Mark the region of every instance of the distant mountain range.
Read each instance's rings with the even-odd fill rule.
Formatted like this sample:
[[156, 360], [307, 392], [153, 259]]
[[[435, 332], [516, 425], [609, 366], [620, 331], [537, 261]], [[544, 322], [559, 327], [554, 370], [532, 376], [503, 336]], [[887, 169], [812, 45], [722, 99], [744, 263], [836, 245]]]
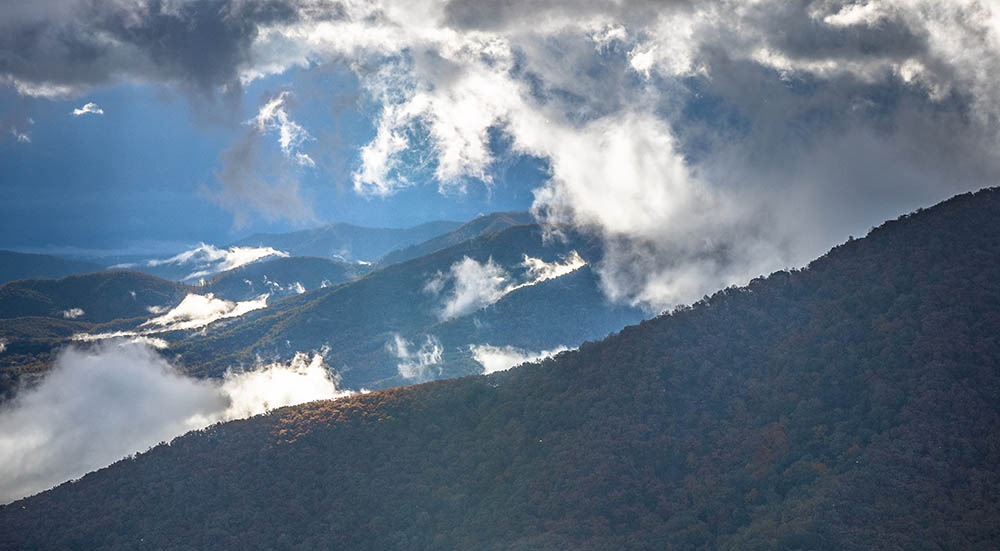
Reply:
[[[1000, 547], [1000, 435], [1000, 282], [1000, 191], [987, 189], [893, 221], [837, 248], [802, 270], [774, 274], [625, 330], [619, 334], [537, 364], [484, 377], [469, 377], [301, 405], [195, 432], [44, 493], [0, 508], [0, 548], [119, 548], [150, 547], [398, 549], [990, 549]], [[374, 287], [382, 276], [404, 282], [436, 264], [423, 259], [361, 278]], [[349, 289], [302, 298], [295, 316], [329, 325], [315, 308]], [[393, 316], [388, 298], [370, 312], [371, 318]]]
[[240, 247], [270, 247], [287, 253], [292, 256], [307, 256], [329, 258], [351, 262], [374, 262], [390, 251], [419, 243], [454, 230], [462, 225], [462, 222], [435, 221], [408, 228], [397, 229], [389, 228], [371, 228], [342, 223], [331, 224], [311, 229], [279, 234], [255, 234], [230, 245]]
[[[0, 354], [0, 398], [10, 392], [25, 375], [31, 381], [44, 374], [59, 348], [86, 335], [152, 335], [166, 344], [165, 353], [193, 374], [218, 377], [231, 368], [251, 366], [261, 361], [287, 361], [298, 352], [322, 352], [346, 388], [367, 389], [484, 372], [595, 340], [649, 315], [638, 309], [606, 302], [592, 267], [602, 257], [599, 243], [567, 231], [565, 241], [545, 241], [540, 226], [522, 223], [530, 219], [528, 213], [502, 213], [483, 217], [405, 250], [392, 261], [368, 265], [315, 257], [270, 256], [201, 279], [201, 285], [186, 285], [131, 271], [113, 270], [57, 280], [24, 280], [0, 286], [0, 337], [7, 351]], [[173, 270], [173, 275], [246, 261], [245, 252], [203, 246], [148, 268]], [[415, 361], [422, 348], [426, 357]]]
[[64, 276], [94, 272], [103, 269], [101, 265], [90, 262], [63, 258], [55, 256], [14, 252], [0, 250], [0, 284], [10, 281], [29, 278], [59, 278]]

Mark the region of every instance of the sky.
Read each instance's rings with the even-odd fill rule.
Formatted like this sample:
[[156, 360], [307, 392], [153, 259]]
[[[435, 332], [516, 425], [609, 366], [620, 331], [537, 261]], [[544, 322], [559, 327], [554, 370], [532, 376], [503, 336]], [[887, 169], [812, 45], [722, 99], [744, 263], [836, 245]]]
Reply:
[[596, 268], [609, 299], [661, 309], [781, 268], [802, 266], [837, 243], [908, 211], [1000, 182], [1000, 6], [995, 0], [757, 0], [753, 1], [383, 0], [40, 0], [0, 3], [0, 247], [42, 250], [176, 251], [198, 240], [221, 245], [255, 231], [281, 231], [335, 221], [401, 227], [435, 219], [465, 220], [490, 211], [532, 209], [541, 222], [571, 225], [602, 240], [606, 255]]

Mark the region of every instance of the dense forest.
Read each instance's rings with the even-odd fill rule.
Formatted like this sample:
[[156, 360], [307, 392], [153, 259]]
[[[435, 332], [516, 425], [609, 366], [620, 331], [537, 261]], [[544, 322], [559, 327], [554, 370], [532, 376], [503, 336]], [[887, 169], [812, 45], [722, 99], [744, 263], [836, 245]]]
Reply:
[[760, 278], [544, 362], [488, 376], [474, 376], [281, 409], [267, 415], [210, 427], [0, 510], [1, 548], [326, 549], [991, 549], [1000, 544], [1000, 190], [984, 190], [884, 224], [862, 239], [848, 241], [802, 269]]

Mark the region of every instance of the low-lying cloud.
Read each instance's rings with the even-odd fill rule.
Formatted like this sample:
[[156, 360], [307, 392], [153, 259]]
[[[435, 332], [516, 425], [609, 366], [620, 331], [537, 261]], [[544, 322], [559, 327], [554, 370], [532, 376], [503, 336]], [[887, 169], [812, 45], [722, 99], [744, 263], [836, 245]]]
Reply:
[[556, 355], [570, 349], [564, 346], [560, 346], [550, 350], [545, 350], [538, 352], [530, 352], [510, 345], [501, 347], [485, 344], [481, 345], [470, 345], [470, 350], [474, 358], [483, 368], [483, 374], [488, 374], [509, 369], [528, 362], [536, 362]]
[[87, 349], [71, 347], [60, 354], [53, 369], [38, 386], [21, 392], [0, 409], [0, 502], [6, 503], [74, 478], [189, 431], [219, 422], [260, 414], [274, 408], [321, 399], [332, 399], [352, 394], [337, 387], [336, 377], [326, 368], [320, 355], [297, 354], [290, 363], [261, 366], [251, 371], [229, 372], [220, 380], [195, 379], [185, 375], [145, 344], [120, 341], [106, 343]]
[[399, 359], [397, 366], [398, 372], [403, 378], [419, 382], [431, 379], [435, 375], [439, 375], [443, 349], [438, 339], [432, 335], [426, 335], [423, 342], [417, 349], [415, 343], [407, 340], [398, 334], [387, 344], [387, 349]]
[[255, 310], [266, 308], [268, 295], [262, 295], [253, 300], [236, 302], [217, 298], [211, 293], [203, 295], [191, 293], [186, 296], [180, 304], [161, 315], [144, 322], [141, 327], [148, 328], [152, 332], [160, 332], [195, 329], [206, 326], [218, 320], [226, 318], [239, 317]]
[[288, 253], [269, 247], [232, 247], [228, 249], [220, 249], [212, 245], [201, 243], [198, 247], [178, 254], [172, 257], [161, 260], [150, 260], [145, 264], [150, 267], [172, 265], [185, 267], [194, 271], [183, 278], [184, 281], [193, 280], [240, 267], [271, 256], [280, 257], [287, 257]]
[[69, 319], [75, 319], [80, 317], [84, 315], [85, 311], [81, 308], [75, 307], [62, 311], [61, 314], [64, 318]]
[[425, 284], [424, 291], [439, 296], [447, 286], [451, 286], [437, 315], [443, 321], [463, 316], [493, 304], [513, 291], [566, 275], [587, 264], [574, 249], [561, 262], [546, 262], [541, 259], [524, 255], [524, 260], [520, 265], [524, 270], [519, 282], [509, 272], [489, 258], [486, 263], [479, 262], [467, 256], [452, 265], [446, 273], [438, 273]]

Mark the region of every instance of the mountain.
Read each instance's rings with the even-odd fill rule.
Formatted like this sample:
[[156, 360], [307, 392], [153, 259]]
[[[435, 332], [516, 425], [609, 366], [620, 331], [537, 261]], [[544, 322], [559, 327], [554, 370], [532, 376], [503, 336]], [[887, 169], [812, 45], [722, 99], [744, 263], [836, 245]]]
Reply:
[[447, 221], [435, 221], [404, 229], [362, 227], [344, 223], [329, 224], [318, 228], [280, 234], [255, 234], [236, 242], [231, 246], [242, 247], [270, 247], [287, 253], [292, 256], [308, 256], [338, 259], [351, 262], [373, 262], [392, 250], [419, 243], [458, 228], [463, 223]]
[[0, 393], [0, 401], [6, 398], [26, 375], [29, 380], [40, 378], [50, 368], [54, 353], [69, 342], [76, 334], [111, 331], [137, 325], [153, 315], [149, 309], [168, 308], [178, 304], [192, 288], [145, 274], [124, 270], [111, 270], [54, 279], [22, 279], [0, 285]]
[[68, 276], [60, 279], [29, 279], [19, 280], [0, 285], [0, 319], [36, 316], [69, 319], [93, 323], [102, 323], [124, 318], [145, 317], [150, 315], [149, 308], [173, 304], [179, 301], [190, 288], [186, 286], [145, 274], [127, 270], [111, 270], [81, 275]]
[[103, 266], [90, 262], [66, 259], [60, 257], [47, 255], [22, 253], [0, 250], [0, 284], [20, 279], [33, 278], [57, 278], [71, 275], [102, 271]]
[[480, 236], [501, 231], [511, 226], [532, 224], [536, 221], [529, 212], [501, 212], [482, 216], [464, 224], [453, 231], [432, 238], [426, 241], [400, 249], [395, 250], [380, 258], [379, 265], [386, 265], [414, 259]]
[[[581, 262], [598, 262], [600, 255], [599, 244], [578, 236], [557, 243], [544, 240], [542, 227], [534, 225], [513, 227], [461, 243], [414, 260], [386, 266], [351, 282], [311, 291], [269, 303], [268, 307], [224, 324], [213, 325], [188, 335], [172, 336], [169, 351], [193, 374], [216, 377], [232, 366], [251, 364], [258, 359], [288, 360], [297, 352], [326, 350], [326, 362], [338, 372], [346, 389], [375, 388], [482, 372], [483, 368], [474, 358], [474, 345], [512, 346], [532, 352], [575, 346], [587, 340], [597, 339], [647, 316], [640, 310], [607, 303], [589, 267], [580, 265], [575, 271], [543, 281], [530, 281], [530, 270], [525, 268], [526, 257], [556, 265], [577, 252]], [[446, 317], [442, 309], [461, 290], [467, 294], [494, 294], [493, 298]], [[403, 344], [411, 353], [426, 345], [426, 352], [436, 360], [426, 361], [410, 379], [403, 376], [408, 359], [398, 345]], [[461, 284], [453, 277], [457, 269], [469, 269]], [[435, 280], [443, 286], [435, 293], [428, 288]], [[501, 285], [492, 278], [505, 277]]]
[[1000, 191], [993, 189], [962, 196], [874, 229], [865, 239], [848, 241], [803, 269], [758, 279], [549, 360], [505, 372], [374, 392], [336, 401], [314, 402], [195, 432], [41, 494], [0, 508], [0, 548], [241, 548], [310, 549], [993, 549], [1000, 545], [1000, 282]]
[[228, 300], [248, 300], [263, 294], [269, 294], [273, 297], [286, 296], [341, 283], [352, 280], [370, 271], [368, 266], [315, 257], [283, 257], [270, 260], [260, 261], [223, 272], [208, 280], [201, 288], [201, 292], [209, 292]]

